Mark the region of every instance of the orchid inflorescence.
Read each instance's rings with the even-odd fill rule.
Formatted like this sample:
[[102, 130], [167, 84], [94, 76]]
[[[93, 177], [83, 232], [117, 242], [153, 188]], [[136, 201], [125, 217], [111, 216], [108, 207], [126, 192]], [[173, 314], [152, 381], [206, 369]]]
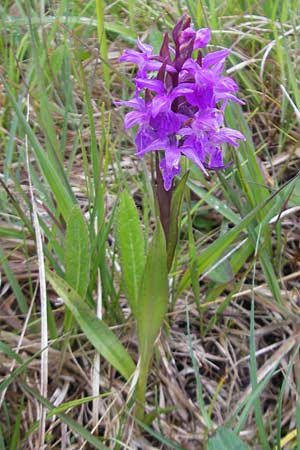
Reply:
[[124, 122], [125, 130], [138, 124], [138, 129], [135, 139], [137, 154], [140, 158], [150, 151], [164, 150], [164, 157], [160, 161], [160, 168], [163, 177], [165, 191], [172, 187], [173, 178], [180, 173], [180, 163], [181, 155], [185, 156], [198, 166], [207, 175], [207, 169], [224, 169], [221, 145], [227, 143], [235, 147], [239, 146], [237, 140], [245, 140], [244, 136], [238, 131], [224, 126], [224, 111], [228, 101], [244, 103], [233, 94], [239, 89], [234, 80], [222, 74], [226, 57], [230, 54], [230, 49], [222, 49], [203, 56], [201, 50], [206, 47], [210, 39], [210, 29], [204, 28], [195, 31], [191, 25], [191, 19], [186, 14], [177, 22], [171, 34], [175, 45], [174, 49], [169, 43], [168, 33], [165, 33], [159, 55], [154, 55], [152, 47], [138, 40], [139, 51], [125, 50], [120, 60], [136, 64], [138, 68], [135, 80], [136, 90], [133, 99], [119, 103], [134, 109], [126, 114]]

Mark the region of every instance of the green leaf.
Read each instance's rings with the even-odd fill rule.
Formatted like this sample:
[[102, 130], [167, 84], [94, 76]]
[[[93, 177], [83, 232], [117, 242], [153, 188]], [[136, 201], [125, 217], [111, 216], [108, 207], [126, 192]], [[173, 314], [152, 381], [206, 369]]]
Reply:
[[89, 281], [90, 265], [90, 249], [88, 229], [85, 221], [80, 210], [79, 206], [73, 206], [67, 225], [66, 231], [65, 250], [65, 278], [68, 284], [83, 298], [85, 297]]
[[239, 215], [232, 211], [232, 209], [228, 206], [226, 202], [220, 200], [211, 193], [202, 188], [193, 182], [194, 181], [189, 180], [187, 184], [190, 189], [200, 198], [206, 202], [207, 204], [213, 208], [225, 218], [226, 218], [230, 221], [235, 225], [239, 223], [240, 219]]
[[[1, 393], [13, 382], [24, 372], [26, 371], [28, 365], [38, 357], [36, 356], [40, 356], [40, 355], [44, 349], [42, 349], [32, 355], [25, 361], [18, 367], [15, 369], [9, 374], [3, 380], [0, 384], [0, 393]], [[2, 346], [1, 350], [2, 352], [3, 348]]]
[[[238, 402], [237, 406], [234, 411], [227, 423], [231, 426], [234, 420], [238, 417], [238, 421], [234, 429], [235, 433], [240, 433], [240, 432], [244, 426], [247, 419], [249, 415], [250, 411], [253, 407], [255, 400], [259, 397], [270, 381], [275, 372], [276, 369], [281, 360], [279, 357], [271, 366], [270, 370], [255, 388], [251, 390], [250, 394], [241, 402]], [[243, 409], [241, 413], [239, 412]]]
[[166, 446], [165, 448], [167, 448], [177, 450], [185, 450], [185, 449], [176, 443], [170, 440], [143, 422], [139, 421], [141, 420], [136, 419], [136, 421], [140, 427], [144, 429], [148, 434], [154, 437], [160, 442]]
[[79, 295], [61, 278], [56, 274], [47, 269], [46, 274], [48, 280], [57, 293], [63, 300], [80, 326], [86, 337], [100, 354], [128, 380], [135, 370], [135, 365], [130, 356], [119, 340], [106, 324], [101, 320], [97, 318], [95, 313]]
[[109, 392], [99, 395], [89, 396], [82, 398], [80, 398], [62, 403], [57, 407], [54, 407], [48, 414], [48, 419], [52, 416], [78, 406], [80, 406], [89, 402], [93, 401], [94, 399], [98, 399], [107, 397], [112, 394]]
[[129, 28], [124, 26], [124, 23], [112, 22], [108, 22], [108, 20], [105, 24], [105, 30], [119, 35], [126, 40], [130, 42], [135, 43], [136, 38], [136, 34], [133, 30]]
[[249, 450], [248, 446], [245, 445], [235, 433], [228, 429], [223, 427], [219, 428], [215, 436], [211, 437], [208, 442], [208, 450]]
[[196, 360], [193, 348], [190, 329], [190, 322], [189, 315], [187, 307], [186, 310], [187, 335], [189, 351], [192, 361], [192, 363], [195, 375], [196, 383], [197, 402], [202, 416], [206, 425], [207, 429], [212, 429], [213, 425], [213, 421], [211, 419], [210, 414], [207, 409], [204, 398], [203, 391], [203, 387], [200, 374], [199, 375], [198, 363]]
[[27, 313], [28, 309], [27, 303], [18, 281], [13, 272], [8, 262], [5, 254], [2, 248], [2, 246], [0, 246], [0, 265], [1, 265], [4, 272], [5, 273], [10, 285], [13, 290], [18, 302], [19, 307], [22, 313], [25, 314]]
[[[217, 260], [237, 237], [240, 233], [246, 229], [253, 219], [257, 217], [261, 210], [263, 208], [276, 198], [277, 195], [290, 184], [292, 188], [297, 176], [286, 183], [250, 212], [240, 220], [240, 222], [231, 229], [224, 235], [215, 240], [212, 244], [207, 247], [197, 259], [197, 267], [198, 275], [202, 274], [207, 268], [214, 264]], [[187, 269], [180, 281], [178, 286], [176, 296], [180, 295], [181, 292], [188, 287], [191, 281], [191, 273], [190, 269]]]
[[224, 284], [229, 282], [233, 280], [234, 277], [233, 274], [232, 268], [228, 259], [227, 259], [212, 269], [213, 270], [208, 269], [206, 276], [211, 280], [219, 284]]
[[[108, 60], [108, 54], [106, 34], [105, 27], [105, 20], [104, 16], [105, 2], [104, 0], [95, 0], [96, 11], [97, 17], [97, 26], [99, 45], [99, 49], [101, 57], [106, 61]], [[106, 88], [109, 92], [110, 83], [110, 79], [109, 66], [104, 64], [102, 69]]]
[[[256, 346], [255, 341], [255, 298], [254, 290], [256, 278], [256, 261], [253, 267], [251, 301], [250, 324], [250, 379], [253, 392], [254, 392], [258, 384], [257, 375]], [[256, 427], [261, 445], [264, 450], [271, 450], [270, 446], [268, 442], [268, 437], [266, 432], [263, 418], [263, 414], [261, 402], [258, 396], [253, 403], [256, 423]], [[257, 257], [260, 242], [261, 226], [257, 236], [257, 241], [255, 247], [255, 257]]]
[[6, 448], [3, 435], [2, 428], [0, 425], [0, 450], [5, 450]]
[[11, 360], [15, 360], [16, 361], [20, 364], [24, 363], [23, 362], [22, 358], [4, 342], [1, 342], [0, 340], [0, 351], [7, 355]]
[[[153, 353], [153, 348], [161, 327], [167, 309], [168, 297], [168, 284], [167, 257], [165, 237], [163, 229], [158, 219], [157, 225], [147, 257], [139, 294], [139, 301], [137, 307], [137, 328], [140, 356], [140, 363], [139, 367], [140, 371], [137, 392], [137, 398], [140, 408], [142, 407], [145, 397], [146, 386], [151, 358]], [[143, 417], [141, 410], [137, 414], [138, 418]]]
[[137, 316], [137, 309], [139, 289], [142, 276], [145, 264], [144, 245], [144, 240], [136, 206], [132, 198], [126, 191], [122, 193], [117, 218], [117, 228], [118, 244], [121, 262], [123, 277], [127, 298], [130, 306], [135, 317]]
[[22, 416], [23, 404], [23, 400], [22, 398], [21, 406], [19, 407], [15, 422], [13, 427], [13, 431], [11, 437], [9, 446], [9, 450], [16, 450], [21, 447], [20, 446], [20, 436], [21, 432]]
[[168, 285], [167, 262], [165, 236], [160, 222], [158, 221], [156, 230], [154, 234], [151, 246], [147, 257], [139, 294], [139, 301], [137, 310], [138, 336], [140, 351], [142, 353], [152, 353], [154, 343], [157, 337], [167, 309], [168, 295]]
[[170, 215], [170, 223], [168, 244], [167, 255], [167, 261], [168, 271], [170, 271], [172, 264], [178, 240], [179, 230], [180, 216], [182, 208], [183, 198], [185, 188], [187, 180], [189, 175], [189, 170], [183, 177], [178, 185], [175, 190], [172, 197]]
[[296, 180], [294, 188], [294, 189], [289, 200], [289, 205], [290, 207], [295, 206], [299, 206], [300, 198], [300, 179]]
[[59, 45], [58, 47], [54, 49], [50, 56], [50, 65], [51, 69], [53, 72], [53, 74], [57, 76], [59, 73], [62, 67], [63, 62], [65, 55], [65, 49], [64, 45]]

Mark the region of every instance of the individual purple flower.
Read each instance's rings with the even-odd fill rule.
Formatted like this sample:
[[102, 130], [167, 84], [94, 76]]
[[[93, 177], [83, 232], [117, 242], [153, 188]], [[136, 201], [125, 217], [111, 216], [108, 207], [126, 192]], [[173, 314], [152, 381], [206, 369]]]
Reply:
[[[153, 47], [149, 45], [142, 43], [139, 39], [137, 41], [140, 52], [133, 50], [129, 49], [125, 50], [123, 54], [120, 58], [120, 62], [131, 62], [139, 66], [138, 73], [138, 77], [143, 78], [147, 78], [147, 71], [158, 71], [161, 67], [164, 61], [153, 54]], [[175, 70], [171, 65], [167, 65], [166, 69], [172, 72], [175, 72]]]
[[133, 108], [133, 111], [127, 113], [125, 117], [124, 124], [124, 129], [128, 129], [138, 124], [141, 126], [150, 122], [151, 114], [150, 105], [147, 105], [143, 99], [138, 97], [136, 97], [131, 100], [117, 103], [128, 107]]
[[211, 33], [210, 29], [206, 28], [200, 29], [196, 31], [191, 27], [189, 27], [182, 31], [182, 32], [179, 38], [179, 41], [181, 45], [193, 38], [194, 38], [193, 49], [194, 50], [206, 47], [206, 46], [210, 40], [211, 34]]
[[138, 156], [142, 157], [149, 152], [164, 152], [159, 165], [163, 177], [165, 190], [171, 189], [174, 177], [180, 173], [180, 160], [182, 155], [194, 163], [207, 175], [207, 169], [221, 169], [226, 167], [223, 162], [222, 145], [228, 144], [238, 148], [238, 141], [246, 139], [240, 132], [224, 126], [224, 111], [229, 101], [244, 103], [235, 96], [238, 87], [234, 80], [222, 74], [225, 62], [230, 50], [224, 49], [203, 55], [201, 49], [206, 47], [210, 39], [210, 29], [204, 28], [196, 31], [191, 25], [191, 19], [185, 14], [177, 23], [172, 32], [174, 47], [169, 43], [168, 33], [165, 34], [159, 54], [154, 56], [152, 47], [138, 41], [139, 51], [126, 50], [120, 60], [134, 63], [139, 67], [135, 78], [136, 90], [133, 100], [118, 103], [133, 109], [125, 115], [124, 125], [126, 129], [138, 126], [135, 141]]
[[[231, 100], [241, 104], [245, 103], [231, 93], [238, 91], [238, 87], [234, 80], [229, 77], [220, 76], [222, 69], [220, 70], [224, 63], [223, 60], [227, 56], [222, 56], [222, 59], [218, 59], [216, 63], [209, 69], [199, 65], [196, 61], [189, 59], [183, 64], [181, 77], [184, 79], [181, 83], [181, 87], [189, 87], [192, 89], [192, 93], [186, 93], [186, 100], [191, 104], [196, 106], [202, 110], [213, 107], [217, 103], [222, 100]], [[194, 81], [192, 82], [184, 82], [185, 70], [191, 76]]]

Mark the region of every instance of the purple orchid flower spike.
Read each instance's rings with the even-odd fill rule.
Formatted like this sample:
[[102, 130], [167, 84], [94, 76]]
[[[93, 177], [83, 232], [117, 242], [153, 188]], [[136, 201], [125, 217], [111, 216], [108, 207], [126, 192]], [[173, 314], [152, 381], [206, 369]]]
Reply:
[[168, 34], [165, 34], [159, 55], [154, 55], [152, 46], [138, 42], [139, 51], [126, 50], [120, 60], [134, 63], [139, 67], [135, 81], [137, 89], [135, 98], [128, 102], [120, 102], [134, 111], [126, 113], [124, 127], [128, 128], [139, 125], [136, 137], [137, 153], [141, 158], [146, 152], [162, 150], [165, 154], [160, 164], [166, 190], [171, 189], [174, 177], [180, 173], [180, 156], [183, 155], [194, 163], [207, 175], [207, 169], [224, 168], [221, 145], [225, 143], [237, 147], [238, 141], [246, 139], [240, 132], [224, 127], [223, 114], [229, 100], [242, 104], [244, 103], [235, 96], [239, 86], [230, 77], [222, 76], [225, 60], [231, 50], [224, 49], [209, 53], [202, 57], [201, 50], [206, 47], [210, 39], [210, 29], [193, 30], [189, 16], [185, 15], [176, 24], [172, 33], [174, 48], [170, 46]]
[[229, 101], [244, 104], [235, 96], [238, 87], [234, 80], [222, 74], [225, 62], [230, 50], [224, 49], [202, 55], [202, 51], [210, 41], [211, 33], [208, 28], [196, 30], [192, 27], [190, 17], [184, 14], [174, 27], [172, 34], [174, 46], [170, 45], [168, 33], [165, 34], [159, 54], [155, 55], [151, 46], [138, 42], [138, 51], [126, 49], [120, 60], [135, 63], [138, 67], [135, 80], [136, 90], [134, 98], [127, 102], [118, 103], [133, 109], [125, 115], [124, 125], [126, 129], [138, 125], [135, 142], [137, 147], [137, 156], [142, 157], [149, 152], [165, 152], [156, 167], [160, 172], [156, 180], [163, 180], [165, 191], [172, 191], [174, 177], [180, 173], [180, 161], [182, 155], [197, 165], [204, 174], [208, 176], [208, 170], [219, 170], [228, 167], [223, 163], [222, 145], [227, 144], [238, 148], [238, 141], [246, 141], [241, 132], [224, 127], [224, 111]]

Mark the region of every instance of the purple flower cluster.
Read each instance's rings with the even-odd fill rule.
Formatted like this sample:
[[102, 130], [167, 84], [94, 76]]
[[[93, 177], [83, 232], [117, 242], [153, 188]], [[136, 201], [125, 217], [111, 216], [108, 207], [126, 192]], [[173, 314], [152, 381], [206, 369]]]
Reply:
[[209, 53], [203, 57], [200, 49], [205, 48], [210, 39], [210, 31], [207, 27], [196, 31], [191, 27], [191, 19], [185, 14], [175, 26], [172, 33], [174, 48], [169, 43], [168, 33], [165, 34], [159, 55], [154, 55], [152, 46], [138, 42], [139, 51], [125, 50], [120, 60], [136, 64], [138, 68], [135, 80], [136, 88], [135, 96], [130, 100], [119, 103], [133, 109], [125, 115], [124, 126], [126, 130], [138, 124], [138, 129], [135, 140], [138, 156], [142, 157], [146, 152], [164, 150], [164, 157], [160, 162], [160, 167], [163, 177], [165, 190], [170, 190], [174, 176], [180, 173], [180, 159], [182, 154], [193, 162], [207, 175], [207, 169], [220, 169], [224, 168], [221, 146], [225, 142], [237, 148], [237, 140], [246, 140], [240, 132], [224, 126], [224, 110], [228, 101], [244, 103], [233, 94], [238, 90], [237, 84], [230, 78], [221, 75], [226, 58], [230, 51], [226, 49]]

